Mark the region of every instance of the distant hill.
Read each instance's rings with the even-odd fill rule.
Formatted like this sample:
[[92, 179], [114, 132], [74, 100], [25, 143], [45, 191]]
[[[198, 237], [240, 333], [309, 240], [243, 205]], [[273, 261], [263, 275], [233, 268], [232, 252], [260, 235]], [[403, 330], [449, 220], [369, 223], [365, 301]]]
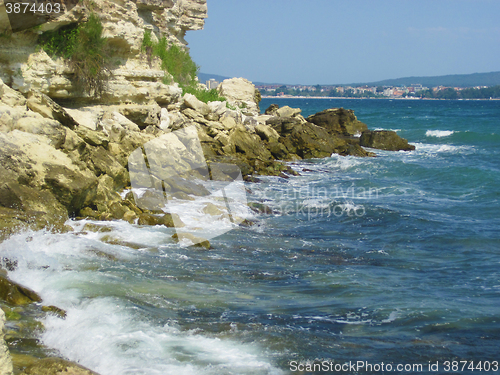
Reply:
[[423, 77], [407, 77], [395, 79], [391, 79], [374, 82], [358, 84], [352, 84], [352, 86], [368, 85], [371, 86], [409, 86], [413, 84], [420, 84], [429, 87], [442, 86], [463, 87], [486, 86], [491, 86], [500, 85], [500, 71], [495, 72], [466, 74]]
[[[232, 78], [234, 77], [230, 77], [212, 74], [202, 73], [198, 73], [198, 78], [200, 83], [204, 83], [210, 79], [214, 79], [219, 82], [221, 82], [226, 79]], [[271, 83], [253, 82], [254, 85], [267, 85]]]
[[[413, 84], [420, 84], [427, 87], [445, 86], [458, 87], [491, 86], [500, 85], [500, 71], [495, 72], [483, 73], [464, 74], [437, 76], [415, 77], [406, 77], [394, 79], [389, 79], [375, 82], [346, 84], [339, 84], [339, 86], [362, 86], [366, 85], [371, 86], [409, 86]], [[210, 79], [214, 79], [220, 82], [231, 77], [204, 73], [198, 73], [199, 82], [204, 83]], [[273, 83], [252, 82], [256, 85], [269, 85]]]
[[211, 79], [215, 79], [216, 81], [221, 82], [226, 79], [230, 78], [232, 77], [228, 77], [212, 74], [202, 73], [198, 73], [198, 76], [197, 74], [200, 83], [204, 83], [207, 81]]

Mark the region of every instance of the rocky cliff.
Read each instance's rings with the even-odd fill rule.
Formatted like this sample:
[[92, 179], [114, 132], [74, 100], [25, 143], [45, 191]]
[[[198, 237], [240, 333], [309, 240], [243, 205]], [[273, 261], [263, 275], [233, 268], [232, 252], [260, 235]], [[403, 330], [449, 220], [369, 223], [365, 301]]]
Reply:
[[100, 18], [103, 26], [103, 37], [107, 38], [112, 58], [109, 65], [111, 77], [106, 88], [105, 103], [146, 103], [151, 100], [161, 103], [169, 103], [180, 95], [180, 91], [173, 87], [162, 83], [164, 73], [158, 60], [149, 60], [145, 54], [140, 51], [145, 30], [151, 30], [153, 38], [165, 36], [169, 42], [183, 46], [187, 44], [184, 38], [187, 31], [202, 29], [207, 15], [206, 0], [133, 0], [129, 1], [111, 0], [88, 0], [80, 1], [68, 11], [62, 12], [61, 16], [33, 28], [17, 32], [13, 32], [2, 0], [0, 4], [0, 77], [7, 85], [26, 95], [31, 90], [37, 90], [53, 98], [62, 99], [81, 99], [85, 98], [74, 84], [72, 77], [73, 73], [64, 59], [60, 58], [54, 59], [38, 47], [37, 42], [40, 35], [49, 30], [55, 30], [68, 25], [84, 22], [92, 11]]

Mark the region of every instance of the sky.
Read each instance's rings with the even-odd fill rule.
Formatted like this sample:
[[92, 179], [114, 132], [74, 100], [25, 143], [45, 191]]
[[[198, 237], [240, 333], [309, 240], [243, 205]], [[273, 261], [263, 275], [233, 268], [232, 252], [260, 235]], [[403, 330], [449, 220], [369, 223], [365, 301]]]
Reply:
[[314, 85], [319, 84], [348, 84], [411, 76], [429, 76], [500, 71], [500, 0], [207, 0], [208, 12], [204, 30], [189, 31], [186, 36], [192, 58], [201, 67], [200, 72], [231, 77], [243, 77], [255, 82]]

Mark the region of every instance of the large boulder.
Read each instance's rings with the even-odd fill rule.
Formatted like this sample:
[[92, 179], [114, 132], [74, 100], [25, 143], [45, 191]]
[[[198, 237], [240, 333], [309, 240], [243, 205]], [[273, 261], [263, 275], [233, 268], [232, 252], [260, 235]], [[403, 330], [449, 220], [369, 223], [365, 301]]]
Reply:
[[331, 108], [317, 113], [308, 117], [307, 120], [308, 121], [326, 129], [331, 133], [347, 135], [352, 135], [359, 134], [367, 130], [367, 126], [356, 118], [353, 110], [346, 110], [343, 108]]
[[223, 81], [217, 88], [221, 96], [225, 97], [230, 104], [241, 108], [244, 114], [253, 116], [259, 114], [260, 110], [258, 105], [260, 101], [260, 93], [251, 82], [243, 78], [231, 78]]
[[244, 154], [248, 159], [259, 159], [264, 161], [272, 158], [272, 156], [268, 149], [265, 147], [260, 137], [255, 134], [251, 134], [247, 131], [245, 127], [240, 125], [235, 128], [229, 135], [229, 140], [230, 144], [234, 145], [236, 152]]
[[323, 128], [310, 123], [297, 124], [291, 131], [289, 135], [282, 141], [285, 145], [290, 153], [295, 154], [305, 159], [310, 158], [319, 158], [328, 157], [339, 149], [346, 147], [346, 142], [339, 138], [332, 136]]
[[54, 101], [48, 96], [36, 90], [31, 90], [28, 94], [27, 106], [33, 111], [40, 114], [44, 117], [55, 120], [59, 122], [63, 125], [73, 129], [75, 125], [77, 125], [76, 121], [69, 115], [67, 111]]
[[[97, 178], [90, 170], [82, 166], [75, 165], [67, 154], [51, 146], [50, 141], [46, 136], [27, 133], [18, 130], [7, 133], [0, 133], [0, 163], [2, 170], [2, 182], [0, 187], [4, 193], [1, 204], [5, 207], [25, 210], [41, 211], [46, 210], [47, 214], [52, 213], [54, 217], [60, 216], [61, 212], [59, 205], [55, 204], [55, 199], [71, 213], [76, 211], [92, 200], [97, 184]], [[38, 195], [34, 195], [30, 189], [38, 190]], [[54, 197], [54, 201], [50, 196]]]
[[367, 131], [363, 132], [358, 143], [362, 146], [384, 150], [395, 151], [401, 150], [408, 151], [415, 150], [415, 145], [410, 145], [406, 139], [400, 137], [395, 131], [382, 130], [380, 131]]

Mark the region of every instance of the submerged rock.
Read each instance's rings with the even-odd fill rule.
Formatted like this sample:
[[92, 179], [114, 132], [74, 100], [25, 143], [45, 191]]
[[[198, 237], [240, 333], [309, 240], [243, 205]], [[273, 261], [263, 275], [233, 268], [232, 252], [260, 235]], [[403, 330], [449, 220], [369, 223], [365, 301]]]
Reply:
[[415, 145], [410, 145], [406, 139], [402, 138], [394, 131], [383, 130], [381, 131], [367, 131], [363, 132], [360, 138], [359, 142], [361, 146], [379, 149], [383, 150], [396, 151], [401, 150], [408, 151], [415, 150]]
[[61, 318], [64, 319], [66, 318], [67, 313], [66, 311], [62, 309], [52, 305], [47, 305], [49, 306], [42, 306], [41, 310], [44, 312], [52, 313], [52, 314]]

